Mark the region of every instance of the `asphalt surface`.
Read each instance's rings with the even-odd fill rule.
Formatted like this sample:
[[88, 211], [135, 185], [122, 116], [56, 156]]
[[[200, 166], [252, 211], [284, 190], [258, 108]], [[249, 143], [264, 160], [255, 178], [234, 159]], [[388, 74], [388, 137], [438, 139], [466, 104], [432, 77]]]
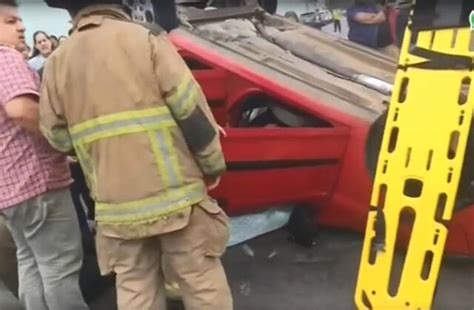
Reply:
[[[287, 231], [281, 230], [258, 238], [247, 243], [248, 247], [242, 245], [229, 249], [224, 258], [224, 262], [232, 288], [236, 310], [347, 310], [354, 309], [353, 296], [357, 275], [362, 239], [360, 235], [333, 231], [320, 232], [315, 246], [311, 248], [304, 248], [289, 241]], [[437, 294], [435, 310], [474, 310], [474, 260], [451, 259], [444, 262]], [[115, 310], [113, 291], [110, 291], [92, 305], [92, 310]]]

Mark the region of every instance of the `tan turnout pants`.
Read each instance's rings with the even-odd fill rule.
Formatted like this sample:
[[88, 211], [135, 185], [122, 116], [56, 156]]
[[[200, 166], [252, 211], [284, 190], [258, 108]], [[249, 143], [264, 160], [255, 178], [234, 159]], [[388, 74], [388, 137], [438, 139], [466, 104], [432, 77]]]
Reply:
[[[220, 258], [225, 251], [229, 236], [229, 221], [226, 215], [218, 206], [214, 209], [204, 208], [200, 206], [194, 206], [189, 223], [183, 230], [143, 239], [127, 240], [108, 237], [102, 234], [99, 227], [97, 238], [97, 245], [99, 257], [99, 264], [103, 273], [116, 272], [117, 301], [119, 310], [165, 310], [164, 274], [176, 281], [180, 288], [185, 306], [187, 310], [230, 310], [234, 308], [231, 294]], [[165, 261], [166, 268], [162, 268]]]

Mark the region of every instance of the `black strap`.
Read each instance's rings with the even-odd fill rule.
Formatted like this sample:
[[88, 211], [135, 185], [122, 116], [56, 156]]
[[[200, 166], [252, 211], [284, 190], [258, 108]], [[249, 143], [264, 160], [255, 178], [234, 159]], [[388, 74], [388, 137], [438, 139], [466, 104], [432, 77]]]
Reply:
[[157, 36], [165, 32], [164, 30], [160, 25], [152, 23], [144, 22], [138, 22], [134, 21], [134, 23], [138, 24], [144, 27], [149, 30], [150, 30], [151, 33]]
[[147, 29], [153, 34], [157, 36], [165, 32], [163, 28], [160, 25], [152, 23], [135, 21], [136, 20], [121, 20], [121, 21], [134, 24], [139, 25]]
[[448, 54], [424, 48], [417, 46], [419, 32], [412, 29], [412, 34], [409, 53], [415, 56], [418, 56], [427, 59], [427, 61], [415, 64], [409, 65], [400, 65], [399, 68], [405, 70], [408, 68], [416, 68], [436, 70], [469, 70], [473, 67], [472, 58], [468, 56]]

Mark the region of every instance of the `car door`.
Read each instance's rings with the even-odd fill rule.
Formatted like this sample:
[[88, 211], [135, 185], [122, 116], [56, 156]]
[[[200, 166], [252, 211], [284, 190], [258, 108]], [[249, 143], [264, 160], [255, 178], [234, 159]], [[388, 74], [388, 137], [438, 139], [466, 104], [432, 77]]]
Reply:
[[348, 133], [346, 129], [334, 125], [309, 111], [298, 110], [298, 102], [288, 99], [289, 93], [283, 98], [280, 94], [247, 79], [243, 76], [216, 65], [200, 56], [181, 50], [182, 55], [201, 86], [218, 123], [226, 129], [226, 136], [221, 138], [228, 169], [219, 186], [211, 194], [229, 214], [234, 215], [255, 212], [268, 207], [290, 204], [316, 204], [324, 199], [329, 193], [337, 178], [338, 167], [343, 157], [348, 137]]

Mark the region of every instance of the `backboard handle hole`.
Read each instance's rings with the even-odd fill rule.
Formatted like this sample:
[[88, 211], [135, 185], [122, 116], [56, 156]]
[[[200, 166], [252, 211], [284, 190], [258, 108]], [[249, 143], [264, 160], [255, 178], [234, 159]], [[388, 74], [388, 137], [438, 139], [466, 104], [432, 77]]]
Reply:
[[404, 103], [406, 101], [407, 97], [408, 88], [409, 84], [409, 79], [408, 77], [404, 77], [402, 80], [400, 89], [399, 94], [398, 102], [400, 103]]
[[459, 93], [458, 103], [459, 105], [463, 105], [467, 103], [469, 96], [471, 84], [472, 81], [470, 77], [464, 77], [461, 83], [461, 85]]
[[396, 149], [396, 147], [398, 140], [399, 132], [399, 128], [397, 127], [393, 127], [391, 131], [389, 143], [388, 148], [388, 152], [391, 153]]
[[450, 140], [448, 148], [448, 152], [447, 156], [450, 161], [456, 157], [459, 143], [460, 133], [459, 131], [455, 131], [451, 133], [451, 135]]
[[406, 159], [405, 164], [405, 168], [408, 168], [410, 164], [412, 151], [412, 148], [411, 147], [407, 149]]
[[428, 154], [428, 157], [426, 169], [429, 170], [431, 169], [432, 159], [433, 159], [434, 151], [432, 150], [430, 150]]
[[447, 202], [447, 194], [443, 193], [441, 193], [438, 198], [438, 199], [435, 216], [435, 221], [439, 223], [443, 223], [443, 218]]
[[421, 272], [421, 278], [426, 281], [427, 280], [430, 278], [431, 271], [432, 269], [432, 265], [434, 257], [434, 253], [431, 251], [427, 251], [425, 254], [423, 266]]
[[417, 179], [414, 179], [410, 178], [412, 179], [407, 179], [405, 182], [404, 191], [404, 195], [411, 198], [417, 198], [421, 197], [423, 189], [423, 185], [424, 185], [422, 181]]
[[[388, 293], [391, 297], [395, 297], [398, 293], [401, 285], [401, 280], [407, 256], [407, 252], [406, 252], [395, 255], [393, 258], [393, 262], [391, 266], [390, 277], [388, 283]], [[400, 236], [402, 231], [408, 235], [408, 242], [410, 247], [413, 229], [416, 223], [416, 214], [413, 208], [407, 206], [402, 209], [399, 215], [398, 222], [398, 227], [396, 236]], [[399, 246], [401, 240], [397, 238], [394, 246]]]

